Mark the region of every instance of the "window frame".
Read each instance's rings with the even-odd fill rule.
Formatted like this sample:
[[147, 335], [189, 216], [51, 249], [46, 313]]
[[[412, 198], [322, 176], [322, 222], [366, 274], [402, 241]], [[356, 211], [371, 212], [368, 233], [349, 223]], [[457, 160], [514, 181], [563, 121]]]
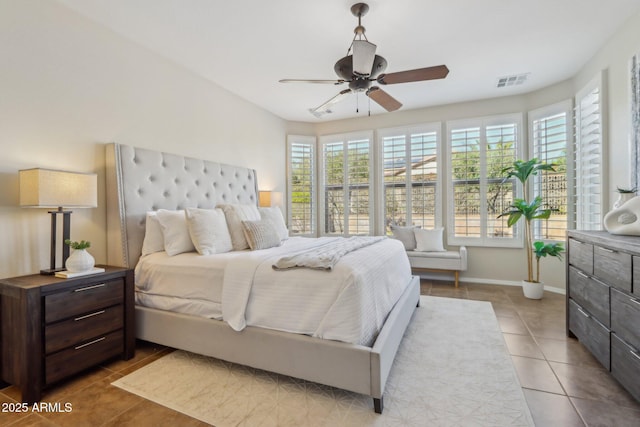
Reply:
[[[486, 212], [487, 162], [486, 156], [487, 150], [487, 143], [486, 132], [488, 127], [515, 124], [515, 134], [516, 138], [515, 159], [521, 159], [524, 151], [523, 124], [523, 113], [509, 113], [505, 114], [466, 119], [452, 120], [446, 122], [446, 163], [449, 170], [446, 177], [442, 177], [446, 180], [447, 222], [447, 240], [450, 245], [490, 247], [519, 248], [524, 247], [524, 234], [520, 223], [513, 226], [513, 237], [491, 237], [486, 235], [488, 213]], [[452, 168], [452, 131], [459, 129], [476, 128], [480, 127], [480, 138], [479, 142], [480, 148], [480, 177], [479, 182], [481, 198], [480, 203], [480, 237], [455, 236], [455, 213], [454, 184], [451, 172]], [[514, 198], [523, 197], [522, 185], [515, 179], [515, 189]]]
[[[324, 150], [325, 145], [335, 143], [340, 143], [347, 144], [352, 141], [367, 140], [369, 145], [368, 149], [369, 153], [368, 171], [369, 201], [368, 211], [369, 221], [369, 229], [367, 235], [374, 235], [376, 218], [375, 219], [376, 193], [377, 191], [374, 176], [374, 144], [373, 131], [362, 131], [328, 135], [323, 135], [318, 138], [317, 160], [318, 168], [317, 190], [318, 222], [318, 236], [341, 236], [348, 237], [358, 235], [351, 233], [349, 226], [349, 215], [345, 209], [343, 221], [344, 233], [326, 233], [326, 218], [325, 183], [326, 172]], [[347, 179], [348, 167], [348, 159], [346, 155], [343, 159], [344, 163], [343, 171], [344, 183], [344, 189], [350, 185]], [[349, 198], [346, 191], [343, 197], [343, 206], [348, 206]]]
[[[395, 136], [405, 138], [405, 148], [406, 158], [410, 159], [410, 155], [411, 136], [415, 134], [428, 133], [434, 132], [436, 135], [436, 170], [437, 178], [435, 186], [434, 227], [442, 227], [442, 209], [443, 167], [442, 144], [442, 122], [434, 122], [415, 125], [378, 129], [376, 137], [378, 163], [375, 165], [378, 172], [378, 178], [376, 184], [379, 203], [379, 207], [376, 211], [377, 215], [376, 227], [380, 234], [386, 235], [385, 212], [386, 200], [384, 176], [384, 139]], [[406, 201], [406, 219], [408, 225], [411, 221], [411, 216], [412, 202], [409, 196]], [[405, 188], [412, 188], [411, 181], [411, 176], [407, 174], [405, 182]]]
[[[573, 153], [574, 143], [573, 138], [574, 120], [572, 100], [566, 100], [560, 102], [532, 110], [528, 112], [529, 152], [529, 158], [539, 158], [536, 148], [536, 139], [534, 133], [534, 121], [545, 119], [555, 115], [564, 113], [566, 118], [566, 123], [565, 138], [566, 142], [565, 151], [567, 172], [566, 173], [567, 205], [566, 231], [573, 227], [573, 219], [575, 215], [574, 192], [574, 188], [573, 184], [574, 180]], [[545, 242], [564, 242], [565, 238], [559, 239], [548, 239], [541, 236], [539, 227], [540, 223], [536, 221], [533, 228], [534, 229], [533, 236], [534, 240], [541, 240]], [[534, 176], [529, 185], [530, 194], [535, 195], [535, 190], [536, 182], [539, 182], [541, 176]]]
[[[317, 218], [318, 211], [317, 206], [317, 139], [315, 136], [301, 135], [287, 135], [287, 226], [289, 230], [290, 236], [296, 236], [313, 237], [317, 236], [318, 229]], [[293, 175], [292, 162], [293, 158], [292, 153], [292, 148], [294, 144], [302, 144], [311, 147], [311, 171], [310, 175], [312, 180], [311, 187], [310, 207], [311, 221], [311, 232], [307, 233], [292, 233], [293, 215], [293, 199], [292, 195], [293, 187], [292, 177]]]

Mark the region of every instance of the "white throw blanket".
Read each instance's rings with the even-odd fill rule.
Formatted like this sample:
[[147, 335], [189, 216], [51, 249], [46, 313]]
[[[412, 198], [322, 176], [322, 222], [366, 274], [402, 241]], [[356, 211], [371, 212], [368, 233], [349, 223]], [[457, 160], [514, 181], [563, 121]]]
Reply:
[[274, 270], [284, 270], [292, 268], [308, 268], [322, 270], [331, 270], [340, 259], [349, 252], [368, 246], [386, 238], [385, 236], [355, 236], [350, 238], [333, 240], [327, 242], [323, 245], [301, 251], [281, 258], [272, 266]]
[[322, 248], [330, 242], [346, 239], [335, 237], [309, 238], [291, 237], [282, 246], [261, 251], [241, 252], [229, 260], [225, 269], [222, 302], [223, 319], [237, 332], [249, 325], [364, 345], [371, 345], [391, 309], [409, 283], [411, 271], [403, 244], [396, 239], [379, 239], [377, 243], [346, 253], [330, 271], [305, 268], [274, 270], [271, 266], [281, 258]]

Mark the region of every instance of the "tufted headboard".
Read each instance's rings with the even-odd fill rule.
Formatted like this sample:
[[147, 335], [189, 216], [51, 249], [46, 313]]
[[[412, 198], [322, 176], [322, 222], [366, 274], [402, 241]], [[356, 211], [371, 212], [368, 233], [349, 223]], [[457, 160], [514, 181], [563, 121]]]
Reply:
[[220, 203], [235, 203], [258, 204], [256, 170], [233, 166], [140, 148], [112, 143], [106, 145], [106, 189], [107, 211], [107, 261], [109, 265], [122, 266], [134, 268], [140, 256], [145, 230], [146, 212], [159, 209], [183, 209], [187, 207], [213, 208]]

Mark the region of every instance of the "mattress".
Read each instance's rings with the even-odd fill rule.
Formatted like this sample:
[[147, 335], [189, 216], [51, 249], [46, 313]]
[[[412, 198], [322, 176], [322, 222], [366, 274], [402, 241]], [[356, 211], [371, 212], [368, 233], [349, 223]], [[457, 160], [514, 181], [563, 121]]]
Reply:
[[409, 283], [411, 272], [409, 262], [402, 243], [393, 239], [387, 239], [344, 255], [331, 271], [321, 271], [304, 268], [276, 271], [271, 266], [282, 257], [323, 244], [336, 237], [310, 238], [294, 237], [285, 241], [282, 246], [258, 251], [239, 251], [222, 254], [202, 256], [195, 253], [181, 254], [170, 258], [162, 252], [142, 257], [136, 268], [137, 304], [150, 307], [215, 318], [222, 318], [234, 329], [240, 331], [246, 326], [255, 326], [369, 346], [375, 339], [387, 316]]

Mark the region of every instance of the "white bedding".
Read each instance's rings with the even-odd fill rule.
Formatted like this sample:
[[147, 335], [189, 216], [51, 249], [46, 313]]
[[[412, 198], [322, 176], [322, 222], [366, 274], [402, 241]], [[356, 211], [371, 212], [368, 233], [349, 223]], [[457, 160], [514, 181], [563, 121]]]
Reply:
[[[388, 314], [410, 281], [410, 266], [402, 243], [393, 239], [387, 239], [345, 255], [330, 272], [303, 268], [284, 271], [274, 271], [272, 265], [282, 256], [311, 247], [324, 244], [334, 236], [315, 239], [296, 237], [286, 240], [282, 246], [260, 251], [242, 251], [203, 256], [192, 253], [169, 257], [162, 252], [141, 258], [136, 269], [137, 301], [143, 305], [164, 309], [172, 302], [177, 306], [172, 310], [198, 315], [207, 315], [197, 312], [210, 310], [212, 303], [221, 303], [223, 319], [234, 329], [241, 330], [247, 325], [262, 327], [364, 345], [369, 345], [374, 341]], [[203, 309], [201, 303], [191, 307], [183, 298], [193, 298], [206, 302], [207, 309]], [[161, 295], [157, 302], [152, 302], [154, 295]], [[197, 311], [188, 312], [190, 307]]]

